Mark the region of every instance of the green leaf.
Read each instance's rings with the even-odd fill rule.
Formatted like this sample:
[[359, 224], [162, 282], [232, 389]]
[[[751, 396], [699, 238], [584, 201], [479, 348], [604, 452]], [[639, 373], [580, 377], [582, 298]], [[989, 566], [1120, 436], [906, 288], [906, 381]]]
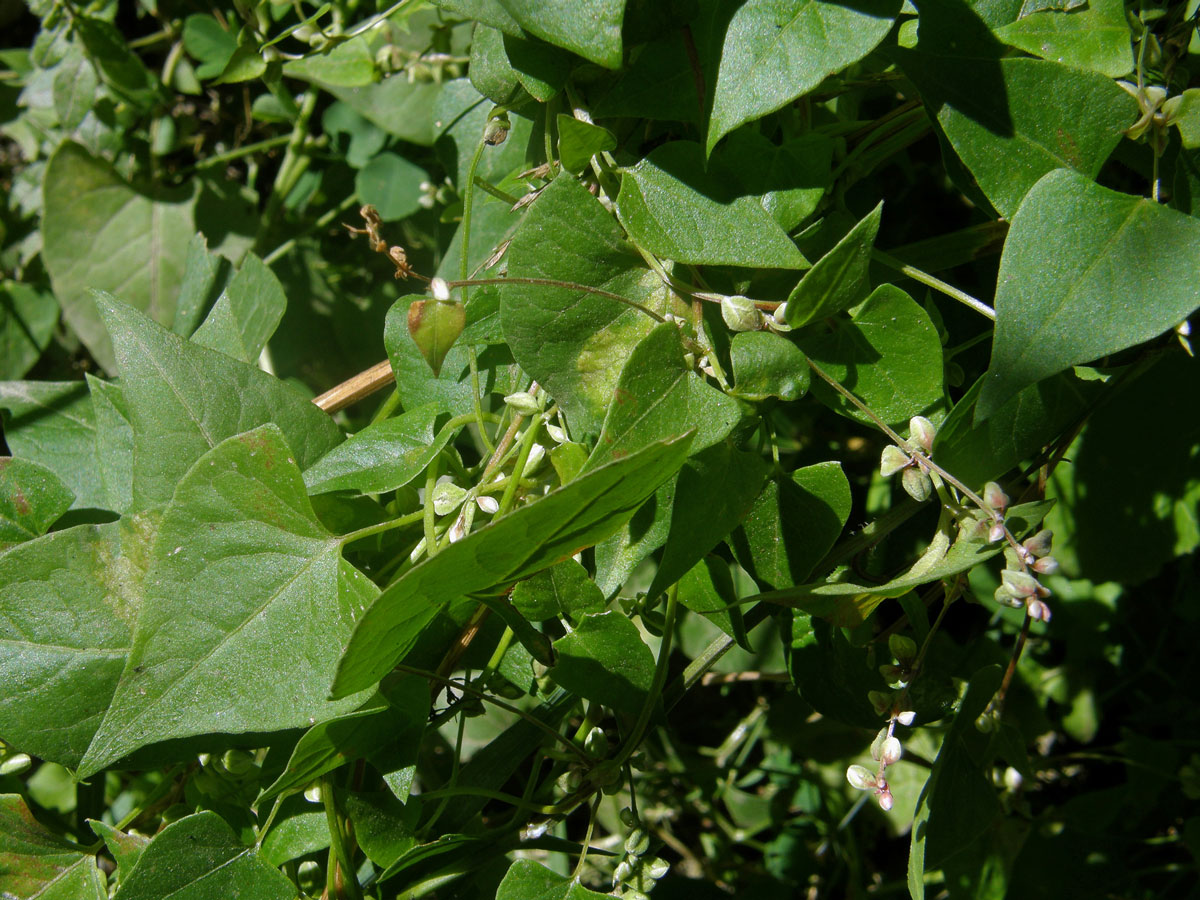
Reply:
[[284, 75], [330, 87], [355, 88], [374, 84], [376, 77], [375, 61], [365, 35], [335, 45], [327, 52], [310, 54], [301, 59], [286, 62], [283, 67]]
[[104, 507], [123, 514], [132, 509], [133, 463], [133, 450], [134, 440], [128, 405], [120, 386], [114, 382], [105, 382], [88, 374], [86, 378], [92, 401], [95, 426], [95, 450], [98, 475], [106, 496]]
[[513, 863], [496, 889], [496, 900], [528, 900], [533, 897], [542, 900], [588, 900], [610, 896], [586, 889], [575, 879], [561, 875], [532, 860], [520, 859]]
[[37, 361], [49, 343], [55, 325], [58, 319], [59, 309], [52, 295], [39, 290], [31, 285], [4, 279], [0, 284], [0, 379], [17, 379], [22, 377]]
[[[554, 397], [566, 412], [575, 439], [598, 432], [628, 353], [655, 326], [655, 320], [640, 311], [615, 300], [574, 288], [514, 285], [501, 287], [501, 324], [516, 363]], [[667, 301], [665, 287], [625, 242], [622, 231], [609, 212], [571, 175], [563, 173], [541, 192], [514, 236], [508, 252], [509, 276], [560, 280], [601, 288], [660, 312]]]
[[[862, 623], [884, 599], [898, 597], [917, 587], [967, 571], [1002, 552], [1006, 546], [1005, 542], [985, 543], [960, 536], [943, 554], [923, 558], [907, 572], [881, 585], [863, 585], [845, 579], [854, 573], [847, 571], [838, 572], [828, 580], [765, 593], [756, 598], [764, 601], [780, 603], [828, 620], [838, 627], [853, 627]], [[1006, 525], [1018, 539], [1032, 533], [1054, 505], [1052, 501], [1039, 501], [1011, 507], [1006, 518]]]
[[481, 22], [476, 26], [471, 43], [471, 57], [468, 69], [468, 76], [473, 87], [486, 98], [497, 104], [513, 104], [514, 99], [521, 96], [520, 82], [506, 51], [504, 33]]
[[1200, 89], [1191, 88], [1183, 91], [1178, 97], [1178, 104], [1169, 121], [1179, 129], [1181, 142], [1185, 148], [1190, 150], [1200, 146]]
[[996, 325], [990, 366], [976, 406], [976, 420], [983, 421], [1021, 389], [1072, 366], [1146, 341], [1184, 321], [1200, 303], [1200, 221], [1147, 199], [1118, 193], [1099, 186], [1074, 171], [1058, 170], [1044, 177], [1030, 193], [1013, 220], [1000, 265], [996, 302]]
[[350, 793], [345, 799], [347, 813], [354, 823], [356, 838], [366, 856], [379, 867], [386, 869], [415, 847], [418, 842], [416, 829], [420, 808], [415, 804], [406, 806], [389, 793], [369, 794]]
[[387, 133], [421, 146], [432, 145], [435, 137], [434, 110], [448, 86], [432, 82], [410, 82], [403, 72], [372, 84], [356, 87], [326, 86], [326, 90]]
[[824, 196], [832, 176], [833, 141], [824, 135], [813, 133], [777, 145], [761, 134], [748, 130], [734, 132], [714, 153], [709, 162], [710, 171], [741, 195], [754, 196], [783, 230], [790, 233], [815, 211]]
[[610, 69], [618, 69], [622, 63], [622, 48], [621, 27], [626, 0], [577, 0], [573, 3], [548, 5], [538, 0], [500, 0], [501, 5], [522, 29], [552, 44], [571, 51], [588, 60]]
[[743, 649], [750, 649], [742, 616], [728, 563], [719, 557], [711, 555], [705, 557], [678, 581], [678, 598], [680, 603], [689, 610], [703, 615], [723, 632], [736, 640]]
[[729, 542], [740, 565], [756, 580], [776, 588], [791, 587], [809, 577], [817, 564], [833, 546], [847, 521], [851, 507], [850, 485], [838, 462], [830, 461], [795, 470], [787, 478], [771, 481], [759, 496], [738, 530], [732, 534]]
[[810, 374], [807, 359], [795, 343], [780, 335], [770, 332], [744, 332], [733, 335], [730, 352], [735, 382], [732, 394], [748, 401], [760, 401], [773, 396], [786, 401], [797, 400], [809, 390]]
[[96, 835], [102, 838], [109, 853], [117, 864], [118, 875], [121, 879], [128, 874], [151, 839], [135, 832], [123, 832], [98, 820], [88, 818], [87, 823]]
[[[812, 328], [797, 336], [798, 343], [811, 360], [870, 407], [880, 418], [893, 427], [903, 426], [912, 415], [930, 416], [943, 404], [943, 362], [940, 338], [927, 312], [901, 289], [887, 283], [877, 288], [848, 320], [839, 317], [829, 320], [822, 328]], [[857, 421], [870, 422], [869, 418], [826, 384], [823, 378], [812, 379], [812, 393], [828, 406]]]
[[618, 532], [595, 547], [596, 569], [595, 582], [607, 599], [613, 597], [641, 562], [666, 542], [669, 531], [678, 478], [672, 478], [662, 485]]
[[934, 456], [937, 462], [969, 486], [980, 488], [988, 481], [997, 479], [1019, 463], [1031, 457], [1082, 418], [1101, 390], [1099, 382], [1086, 382], [1064, 373], [1025, 388], [1012, 397], [982, 423], [974, 424], [975, 406], [983, 381], [976, 382], [959, 401], [938, 428], [934, 446]]
[[331, 450], [304, 472], [304, 481], [311, 495], [337, 490], [355, 490], [365, 494], [383, 493], [403, 486], [419, 475], [455, 434], [444, 428], [434, 440], [433, 425], [438, 412], [436, 405], [426, 405], [392, 418], [372, 424]]
[[788, 671], [802, 698], [822, 715], [855, 728], [875, 730], [885, 723], [883, 717], [876, 713], [868, 697], [869, 692], [886, 690], [886, 685], [875, 666], [869, 665], [868, 648], [858, 643], [852, 643], [845, 630], [816, 619], [812, 619], [810, 634], [798, 611], [791, 619], [790, 629], [798, 636], [785, 641]]
[[74, 508], [108, 508], [108, 495], [102, 482], [96, 478], [95, 420], [92, 403], [82, 382], [53, 382], [14, 381], [0, 383], [0, 408], [9, 412], [4, 418], [4, 438], [13, 456], [37, 463], [51, 470], [75, 495]]
[[282, 430], [301, 469], [310, 465], [340, 440], [340, 433], [329, 417], [293, 388], [257, 368], [185, 340], [169, 332], [136, 311], [104, 294], [96, 298], [110, 332], [134, 429], [134, 502], [140, 509], [168, 501], [178, 481], [201, 455], [227, 438], [271, 421]]
[[1125, 17], [1125, 0], [1089, 0], [1085, 9], [1079, 2], [1069, 11], [1050, 10], [1035, 12], [993, 31], [999, 39], [1030, 54], [1115, 78], [1122, 77], [1130, 72], [1134, 63], [1130, 29]]
[[[1084, 432], [1071, 446], [1052, 474], [1046, 495], [1060, 501], [1046, 521], [1055, 534], [1054, 554], [1067, 574], [1096, 582], [1115, 581], [1133, 585], [1155, 575], [1168, 560], [1194, 551], [1200, 542], [1200, 474], [1195, 466], [1200, 450], [1200, 424], [1194, 415], [1180, 415], [1180, 399], [1195, 397], [1200, 389], [1200, 365], [1178, 351], [1165, 358], [1094, 411]], [[1136, 463], [1128, 459], [1129, 452], [1136, 454]]]
[[722, 137], [741, 125], [777, 111], [867, 54], [886, 36], [901, 5], [899, 0], [859, 0], [851, 5], [831, 0], [753, 0], [735, 5], [724, 38], [705, 147], [707, 156]]
[[361, 169], [385, 147], [389, 136], [381, 128], [361, 115], [345, 102], [338, 101], [330, 105], [324, 112], [321, 122], [324, 133], [334, 140], [339, 148], [345, 147], [345, 161], [351, 168]]
[[0, 708], [5, 740], [20, 750], [73, 768], [79, 764], [110, 702], [124, 665], [139, 604], [149, 522], [77, 526], [17, 546], [0, 556], [0, 677], [7, 686]]
[[976, 746], [982, 736], [975, 732], [974, 723], [990, 702], [1000, 684], [1002, 671], [999, 666], [992, 665], [979, 670], [972, 677], [966, 694], [945, 738], [918, 803], [912, 827], [908, 875], [909, 890], [914, 900], [924, 898], [924, 874], [927, 869], [937, 868], [956, 851], [966, 846], [987, 827], [1001, 810], [989, 772], [981, 762]]
[[182, 277], [180, 282], [175, 316], [170, 329], [184, 337], [190, 336], [201, 322], [206, 313], [219, 297], [228, 278], [229, 262], [208, 250], [207, 240], [203, 234], [196, 233], [189, 244]]
[[618, 459], [651, 443], [680, 434], [694, 427], [698, 430], [691, 446], [697, 452], [725, 439], [741, 416], [737, 402], [710, 385], [692, 371], [685, 362], [679, 330], [673, 323], [664, 323], [657, 326], [633, 348], [623, 368], [596, 447], [584, 468], [590, 470], [610, 460]]
[[280, 794], [302, 790], [319, 777], [355, 759], [370, 757], [380, 751], [398, 744], [414, 752], [429, 714], [429, 693], [427, 684], [417, 679], [402, 680], [400, 690], [394, 687], [386, 700], [381, 695], [373, 695], [361, 708], [314, 725], [298, 741], [284, 770], [272, 784], [261, 792], [255, 803], [260, 804]]
[[504, 34], [502, 39], [505, 52], [519, 83], [535, 100], [543, 103], [549, 101], [561, 91], [570, 73], [573, 57], [554, 46], [540, 41], [523, 39]]
[[281, 866], [288, 861], [328, 848], [331, 840], [327, 817], [322, 804], [312, 804], [301, 795], [294, 795], [285, 799], [280, 805], [270, 828], [261, 841], [261, 857], [273, 866]]
[[654, 656], [644, 642], [636, 625], [618, 609], [605, 612], [585, 615], [571, 632], [553, 643], [558, 663], [546, 673], [560, 686], [593, 702], [635, 716], [641, 711], [653, 682], [655, 667]]
[[237, 272], [220, 296], [205, 320], [191, 337], [192, 342], [226, 354], [245, 363], [256, 364], [263, 348], [276, 329], [287, 307], [287, 299], [282, 286], [272, 271], [254, 253], [248, 253]]
[[174, 317], [176, 292], [183, 270], [188, 244], [195, 232], [193, 217], [194, 194], [186, 191], [141, 193], [117, 175], [107, 163], [90, 155], [82, 146], [65, 141], [47, 163], [44, 183], [43, 258], [65, 318], [99, 364], [111, 372], [115, 364], [112, 349], [89, 289], [119, 291], [125, 301], [170, 328]]
[[161, 84], [155, 75], [148, 70], [138, 55], [129, 47], [127, 39], [111, 22], [76, 14], [71, 20], [75, 33], [99, 68], [110, 88], [141, 109], [148, 109], [163, 93]]
[[863, 300], [870, 292], [869, 265], [882, 213], [882, 200], [878, 205], [862, 219], [827, 253], [805, 275], [788, 297], [785, 317], [789, 326], [796, 328], [851, 308]]
[[[433, 107], [432, 135], [429, 144], [436, 136], [438, 153], [448, 160], [446, 167], [460, 195], [467, 189], [467, 177], [473, 157], [483, 138], [492, 104], [464, 78], [446, 82]], [[495, 183], [518, 168], [525, 168], [526, 151], [533, 125], [529, 119], [513, 114], [510, 118], [512, 127], [506, 140], [498, 146], [485, 146], [476, 171], [476, 177]]]
[[184, 47], [191, 56], [200, 63], [195, 72], [197, 79], [207, 80], [220, 75], [237, 49], [236, 37], [218, 23], [216, 19], [210, 15], [197, 13], [190, 15], [184, 20], [183, 33]]
[[316, 520], [290, 450], [277, 427], [267, 425], [224, 441], [200, 458], [180, 483], [165, 511], [150, 556], [145, 595], [129, 656], [112, 704], [79, 769], [85, 777], [140, 747], [168, 739], [201, 734], [275, 731], [312, 723], [355, 707], [355, 700], [332, 704], [324, 700], [339, 649], [347, 638], [358, 610], [339, 589], [340, 546]]
[[600, 86], [592, 113], [596, 119], [622, 117], [684, 122], [691, 125], [699, 125], [705, 114], [697, 92], [697, 81], [689, 57], [689, 48], [683, 32], [677, 28], [658, 39], [644, 45], [627, 65]]
[[220, 75], [212, 84], [216, 85], [241, 83], [258, 79], [266, 73], [267, 65], [260, 48], [256, 43], [250, 42], [239, 45], [229, 59]]
[[0, 798], [0, 896], [37, 898], [41, 900], [102, 900], [107, 897], [102, 876], [96, 868], [94, 857], [81, 853], [77, 846], [49, 832], [35, 819], [21, 795], [3, 794]]
[[616, 137], [607, 129], [560, 113], [556, 119], [559, 138], [558, 146], [561, 165], [567, 170], [575, 174], [580, 174], [586, 169], [592, 157], [599, 153], [615, 149], [617, 145]]
[[413, 568], [381, 595], [362, 617], [343, 655], [332, 692], [339, 697], [373, 684], [407, 653], [426, 624], [451, 600], [526, 578], [613, 534], [660, 484], [676, 472], [686, 458], [691, 436], [657, 444], [588, 473], [542, 498], [474, 532]]
[[28, 460], [0, 456], [0, 549], [6, 544], [26, 541], [44, 534], [71, 505], [75, 495], [50, 469]]
[[714, 175], [706, 172], [703, 148], [694, 142], [676, 141], [657, 147], [624, 173], [616, 204], [621, 219], [635, 241], [653, 253], [682, 263], [801, 269], [809, 266], [803, 255], [757, 198], [738, 195]]
[[424, 191], [423, 185], [430, 182], [430, 176], [425, 170], [394, 153], [384, 152], [375, 156], [360, 169], [355, 178], [355, 189], [362, 203], [374, 205], [383, 221], [394, 221], [406, 218], [420, 209]]
[[462, 303], [435, 299], [421, 299], [410, 302], [406, 318], [409, 335], [436, 378], [439, 374], [443, 362], [463, 331], [466, 319], [466, 310]]
[[256, 848], [244, 846], [230, 827], [217, 813], [206, 810], [173, 822], [155, 835], [117, 891], [113, 900], [159, 900], [168, 896], [176, 900], [218, 900], [235, 896], [255, 900], [294, 900], [296, 889], [287, 878], [264, 859]]
[[81, 53], [71, 55], [58, 66], [54, 76], [53, 89], [54, 106], [59, 118], [60, 125], [68, 132], [72, 132], [80, 125], [95, 103], [98, 80], [92, 63]]
[[1049, 61], [1000, 57], [1006, 50], [962, 0], [923, 6], [917, 49], [895, 51], [907, 76], [913, 80], [948, 141], [999, 214], [1011, 219], [1025, 195], [1044, 174], [1067, 166], [1093, 178], [1137, 116], [1137, 103], [1108, 77]]
[[683, 576], [733, 530], [747, 513], [761, 490], [769, 470], [768, 464], [759, 453], [737, 450], [730, 441], [724, 441], [693, 456], [679, 474], [671, 516], [671, 522], [661, 562], [647, 591], [648, 596], [654, 597]]
[[577, 619], [580, 614], [603, 611], [606, 599], [581, 564], [572, 559], [568, 559], [516, 584], [511, 597], [513, 606], [525, 617], [536, 622], [558, 617]]

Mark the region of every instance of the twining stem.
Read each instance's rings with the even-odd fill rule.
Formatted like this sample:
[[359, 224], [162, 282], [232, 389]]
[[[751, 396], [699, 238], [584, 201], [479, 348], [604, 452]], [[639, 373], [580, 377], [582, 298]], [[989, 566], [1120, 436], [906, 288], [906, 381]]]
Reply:
[[901, 261], [880, 250], [872, 250], [872, 259], [961, 303], [993, 321], [997, 318], [994, 309], [981, 301], [934, 276]]
[[308, 165], [308, 157], [301, 152], [308, 133], [308, 125], [317, 105], [318, 91], [311, 89], [304, 96], [291, 134], [265, 209], [262, 215], [254, 246], [260, 251], [270, 229], [276, 222], [283, 203]]
[[662, 636], [652, 684], [634, 727], [622, 745], [613, 761], [616, 766], [623, 765], [637, 749], [650, 722], [665, 685], [676, 616], [678, 608], [678, 584], [673, 584], [667, 591]]
[[[345, 834], [336, 805], [332, 782], [327, 778], [321, 778], [320, 791], [331, 841], [331, 862], [328, 868], [327, 881], [327, 891], [330, 898], [346, 896], [354, 900], [361, 900], [362, 896], [355, 870], [351, 863], [345, 841]], [[339, 868], [341, 876], [340, 882], [337, 876]]]
[[264, 264], [269, 266], [292, 250], [296, 246], [299, 237], [322, 229], [329, 225], [332, 221], [356, 203], [358, 199], [356, 194], [351, 194], [340, 203], [323, 214], [309, 226], [286, 240], [263, 258]]
[[[469, 259], [470, 241], [474, 195], [474, 182], [483, 151], [488, 143], [481, 137], [474, 152], [468, 172], [464, 193], [461, 227], [460, 263], [461, 301], [464, 305], [468, 302]], [[487, 452], [491, 453], [494, 448], [484, 426], [481, 397], [481, 389], [476, 352], [473, 345], [467, 347], [472, 388], [473, 408], [476, 416], [479, 434]]]

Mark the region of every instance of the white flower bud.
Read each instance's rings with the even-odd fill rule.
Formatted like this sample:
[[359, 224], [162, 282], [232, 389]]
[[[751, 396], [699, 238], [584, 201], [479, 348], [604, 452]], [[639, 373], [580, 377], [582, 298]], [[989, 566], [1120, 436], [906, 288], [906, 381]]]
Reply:
[[902, 745], [896, 737], [892, 736], [885, 739], [882, 745], [879, 760], [884, 766], [889, 766], [894, 764], [899, 761], [902, 756]]
[[883, 450], [881, 455], [880, 470], [881, 475], [886, 478], [907, 467], [911, 464], [912, 460], [900, 447], [893, 445], [888, 445]]
[[910, 438], [927, 452], [931, 452], [936, 433], [936, 429], [928, 419], [922, 416], [913, 416], [909, 422]]
[[504, 402], [510, 406], [517, 412], [525, 416], [530, 416], [535, 415], [542, 410], [537, 400], [531, 393], [524, 391], [520, 391], [508, 395], [504, 397]]
[[877, 792], [876, 796], [880, 807], [884, 811], [890, 811], [893, 806], [893, 797], [889, 789], [885, 788]]
[[476, 498], [475, 502], [479, 509], [483, 512], [490, 515], [495, 514], [499, 509], [499, 504], [495, 497], [484, 495]]
[[863, 766], [859, 765], [851, 765], [847, 770], [846, 774], [847, 780], [852, 787], [861, 790], [873, 789], [877, 787], [877, 780], [875, 774]]
[[910, 710], [901, 712], [896, 715], [896, 721], [903, 726], [911, 726], [915, 720], [915, 711]]
[[757, 308], [753, 300], [743, 296], [736, 295], [721, 297], [721, 311], [724, 322], [731, 331], [737, 332], [754, 331], [762, 327], [762, 314]]
[[443, 279], [439, 277], [433, 277], [430, 282], [430, 290], [434, 298], [439, 301], [450, 301], [450, 291], [447, 282]]

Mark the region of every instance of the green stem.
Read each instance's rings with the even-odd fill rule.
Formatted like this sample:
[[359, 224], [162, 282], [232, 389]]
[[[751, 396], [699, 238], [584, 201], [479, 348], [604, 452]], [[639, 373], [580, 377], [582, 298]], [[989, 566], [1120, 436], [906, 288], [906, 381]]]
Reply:
[[288, 144], [292, 139], [292, 135], [280, 135], [275, 137], [266, 139], [242, 146], [229, 151], [211, 156], [196, 163], [192, 168], [196, 171], [201, 171], [220, 166], [227, 163], [255, 153]]
[[343, 547], [350, 543], [388, 531], [420, 522], [424, 519], [425, 513], [424, 508], [390, 521], [362, 528], [341, 537], [338, 544]]
[[299, 237], [324, 228], [330, 224], [335, 218], [358, 202], [357, 195], [352, 194], [335, 207], [330, 209], [316, 220], [310, 226], [281, 244], [263, 258], [264, 264], [269, 266], [295, 248]]
[[637, 722], [614, 759], [615, 766], [621, 766], [630, 758], [642, 741], [655, 709], [660, 701], [666, 680], [676, 616], [678, 608], [678, 585], [676, 582], [667, 590], [663, 629], [655, 671], [651, 686]]
[[[345, 895], [353, 900], [361, 900], [362, 896], [355, 870], [351, 864], [339, 813], [336, 807], [332, 782], [327, 778], [321, 778], [320, 790], [331, 840], [331, 854], [342, 873], [342, 883]], [[336, 889], [335, 865], [331, 864], [328, 869], [327, 887], [331, 888], [329, 894], [330, 898], [341, 896], [343, 892]]]
[[304, 96], [277, 175], [255, 239], [255, 249], [260, 252], [269, 231], [276, 222], [283, 203], [308, 165], [308, 157], [301, 152], [308, 133], [308, 126], [316, 107], [319, 94], [316, 89], [310, 89]]
[[[481, 137], [474, 152], [468, 172], [463, 201], [463, 210], [461, 226], [462, 240], [460, 246], [460, 279], [465, 283], [461, 285], [461, 301], [465, 306], [468, 301], [468, 295], [469, 263], [470, 237], [474, 197], [474, 180], [486, 143]], [[481, 396], [482, 392], [475, 349], [472, 344], [468, 349], [469, 368], [471, 377], [473, 409], [475, 413], [480, 438], [489, 454], [494, 448], [484, 426]]]
[[433, 496], [438, 478], [440, 455], [432, 461], [427, 469], [423, 510], [424, 533], [426, 542], [426, 555], [431, 558], [438, 553], [438, 544], [436, 532], [436, 516]]
[[400, 406], [401, 402], [401, 395], [399, 389], [394, 389], [376, 411], [372, 417], [369, 424], [374, 425], [391, 417]]
[[492, 279], [466, 279], [447, 283], [450, 288], [469, 286], [510, 285], [521, 285], [555, 287], [589, 293], [619, 302], [642, 312], [660, 323], [666, 321], [664, 317], [638, 302], [614, 293], [587, 285], [555, 279], [515, 277], [504, 277]]
[[965, 305], [995, 322], [996, 316], [994, 309], [968, 294], [929, 274], [905, 263], [879, 250], [872, 250], [872, 259], [909, 277]]
[[514, 464], [513, 473], [507, 484], [495, 518], [502, 517], [510, 511], [514, 503], [523, 472], [541, 425], [541, 418], [536, 416], [523, 435], [517, 458]]

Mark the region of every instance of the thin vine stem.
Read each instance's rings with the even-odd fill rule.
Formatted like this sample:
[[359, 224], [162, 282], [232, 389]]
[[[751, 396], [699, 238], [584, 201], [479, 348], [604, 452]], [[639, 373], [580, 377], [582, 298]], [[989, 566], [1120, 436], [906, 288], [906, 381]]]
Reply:
[[961, 303], [992, 321], [996, 319], [996, 310], [967, 293], [913, 266], [907, 264], [880, 250], [872, 250], [872, 259]]
[[446, 282], [449, 288], [469, 286], [520, 285], [554, 287], [584, 292], [613, 300], [640, 311], [660, 323], [667, 321], [662, 315], [631, 299], [615, 293], [583, 284], [555, 279], [520, 277], [505, 277], [492, 279], [464, 279]]

